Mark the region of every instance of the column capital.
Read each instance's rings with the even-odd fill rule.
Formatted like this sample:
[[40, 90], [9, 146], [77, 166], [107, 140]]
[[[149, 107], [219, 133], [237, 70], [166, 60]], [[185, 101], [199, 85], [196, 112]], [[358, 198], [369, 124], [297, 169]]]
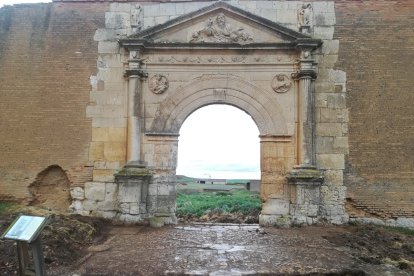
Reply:
[[146, 79], [148, 77], [148, 73], [141, 69], [129, 69], [125, 70], [124, 76], [129, 78], [138, 77], [142, 79]]

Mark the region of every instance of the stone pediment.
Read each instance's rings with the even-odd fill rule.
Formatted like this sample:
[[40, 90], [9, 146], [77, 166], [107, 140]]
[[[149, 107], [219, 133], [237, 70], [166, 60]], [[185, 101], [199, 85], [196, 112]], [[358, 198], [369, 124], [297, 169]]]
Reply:
[[320, 40], [315, 40], [308, 36], [285, 27], [279, 24], [235, 7], [223, 2], [217, 2], [217, 3], [182, 16], [178, 17], [163, 24], [152, 27], [134, 34], [119, 42], [126, 47], [141, 46], [148, 47], [155, 46], [159, 47], [178, 46], [176, 45], [191, 47], [227, 47], [230, 45], [244, 47], [262, 45], [262, 46], [271, 45], [276, 46], [289, 45], [293, 47], [306, 41], [306, 44], [320, 44]]

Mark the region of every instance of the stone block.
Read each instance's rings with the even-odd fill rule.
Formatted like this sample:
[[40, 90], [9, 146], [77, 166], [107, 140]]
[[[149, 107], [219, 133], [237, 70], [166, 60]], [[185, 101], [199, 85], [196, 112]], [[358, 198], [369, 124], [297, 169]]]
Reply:
[[343, 127], [341, 123], [317, 123], [316, 126], [316, 134], [319, 136], [343, 136]]
[[260, 214], [259, 217], [259, 224], [262, 226], [275, 226], [287, 228], [290, 227], [291, 223], [291, 218], [288, 216], [270, 215]]
[[74, 187], [70, 189], [70, 194], [72, 199], [78, 200], [82, 200], [86, 197], [85, 196], [84, 188], [80, 187]]
[[286, 10], [280, 11], [280, 9], [277, 13], [277, 16], [276, 21], [279, 22], [286, 24], [293, 24], [297, 25], [297, 11], [295, 10]]
[[176, 4], [174, 3], [160, 3], [158, 13], [157, 17], [158, 16], [172, 16], [176, 15]]
[[339, 152], [347, 154], [349, 151], [349, 146], [348, 137], [334, 137], [333, 146], [336, 151]]
[[334, 29], [334, 27], [332, 26], [314, 26], [313, 30], [314, 36], [315, 38], [331, 40], [333, 39]]
[[348, 122], [349, 120], [348, 109], [338, 109], [324, 108], [320, 108], [319, 111], [319, 116], [318, 121], [324, 123], [334, 123], [341, 122], [339, 123]]
[[117, 213], [116, 211], [94, 211], [90, 214], [93, 216], [101, 217], [107, 219], [114, 219], [116, 217]]
[[114, 170], [104, 170], [94, 169], [93, 172], [93, 181], [102, 182], [113, 182], [114, 180]]
[[396, 226], [400, 227], [404, 227], [414, 229], [414, 218], [413, 218], [400, 217], [396, 219]]
[[115, 42], [119, 39], [127, 36], [127, 29], [116, 29], [118, 30], [112, 29], [99, 29], [95, 32], [94, 36], [94, 40], [97, 41], [110, 41]]
[[346, 99], [345, 95], [341, 93], [342, 94], [328, 94], [327, 99], [327, 107], [332, 108], [346, 108]]
[[106, 183], [105, 192], [105, 200], [111, 200], [115, 201], [117, 197], [118, 191], [118, 184], [114, 183]]
[[140, 213], [140, 208], [139, 203], [130, 203], [130, 214], [135, 215], [141, 214]]
[[98, 44], [98, 53], [103, 54], [118, 54], [119, 52], [119, 46], [118, 42], [106, 41], [100, 41]]
[[328, 93], [316, 93], [315, 96], [315, 107], [318, 108], [323, 108], [328, 107]]
[[332, 185], [336, 186], [343, 185], [343, 171], [341, 170], [326, 170], [325, 173], [325, 184], [328, 185]]
[[336, 20], [335, 13], [323, 12], [321, 13], [315, 13], [314, 16], [314, 25], [317, 26], [333, 26], [336, 24]]
[[124, 12], [129, 13], [131, 10], [131, 4], [127, 3], [111, 3], [110, 6], [110, 11], [113, 12]]
[[142, 181], [138, 181], [134, 183], [125, 183], [119, 184], [118, 201], [122, 203], [129, 203], [133, 202], [137, 203], [141, 201], [141, 197]]
[[92, 141], [96, 142], [97, 141], [110, 141], [119, 142], [126, 141], [126, 128], [105, 128], [101, 127], [103, 128], [92, 128]]
[[85, 210], [83, 208], [83, 202], [80, 200], [73, 200], [70, 206], [69, 205], [69, 209], [75, 212], [81, 211]]
[[116, 162], [100, 161], [95, 161], [94, 163], [94, 167], [95, 169], [99, 169], [108, 170], [108, 169], [113, 170], [117, 170], [121, 168], [121, 164], [120, 162]]
[[128, 12], [106, 12], [105, 15], [105, 27], [108, 29], [125, 29], [130, 27], [130, 13]]
[[317, 163], [319, 168], [324, 169], [344, 169], [345, 167], [345, 161], [344, 154], [317, 154], [316, 157]]
[[98, 160], [102, 160], [105, 158], [104, 155], [104, 146], [103, 142], [92, 142], [90, 143], [89, 152], [89, 160], [93, 161]]
[[93, 200], [85, 200], [81, 203], [83, 203], [83, 209], [84, 211], [88, 211], [88, 212], [97, 210], [97, 201]]
[[333, 147], [334, 137], [317, 137], [316, 140], [316, 153], [320, 154], [333, 153]]
[[120, 215], [119, 215], [118, 219], [123, 222], [127, 224], [133, 224], [139, 222], [141, 222], [143, 220], [141, 216], [140, 215], [122, 214]]
[[171, 18], [168, 16], [156, 16], [158, 17], [154, 17], [155, 24], [157, 25], [162, 24], [168, 21]]
[[158, 189], [157, 194], [161, 196], [166, 196], [170, 195], [170, 189], [168, 183], [164, 183], [166, 184], [158, 184]]
[[86, 183], [85, 184], [85, 198], [89, 200], [96, 201], [103, 201], [105, 198], [105, 183], [99, 182], [88, 182]]
[[339, 70], [329, 69], [329, 79], [336, 84], [345, 84], [346, 82], [346, 72]]
[[102, 118], [96, 117], [98, 118], [93, 118], [92, 123], [92, 127], [95, 128], [101, 127], [106, 128], [123, 128], [127, 126], [127, 119], [125, 118]]
[[168, 214], [172, 214], [175, 212], [176, 206], [176, 198], [177, 197], [169, 195], [171, 196], [158, 196], [157, 201], [157, 206], [156, 213]]
[[117, 204], [116, 200], [105, 200], [103, 201], [98, 201], [96, 206], [96, 210], [99, 211], [113, 211], [117, 210]]
[[322, 45], [321, 52], [325, 55], [337, 55], [339, 51], [339, 40], [324, 40]]
[[119, 206], [119, 211], [124, 214], [129, 214], [130, 212], [130, 203], [120, 203]]
[[282, 199], [269, 198], [263, 204], [261, 213], [265, 215], [285, 215], [289, 214], [289, 201], [284, 199]]
[[110, 161], [114, 161], [125, 162], [126, 158], [126, 142], [104, 142], [104, 154], [105, 160]]

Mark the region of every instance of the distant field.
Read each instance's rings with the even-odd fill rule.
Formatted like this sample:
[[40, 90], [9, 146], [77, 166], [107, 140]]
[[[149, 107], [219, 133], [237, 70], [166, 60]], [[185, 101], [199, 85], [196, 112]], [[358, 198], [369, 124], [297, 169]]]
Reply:
[[234, 189], [245, 189], [245, 184], [251, 180], [245, 180], [235, 179], [227, 180], [227, 185], [223, 184], [206, 184], [196, 183], [197, 179], [185, 176], [177, 176], [177, 190], [178, 192], [188, 190], [203, 192], [203, 189], [215, 189], [219, 190], [221, 189], [225, 190]]

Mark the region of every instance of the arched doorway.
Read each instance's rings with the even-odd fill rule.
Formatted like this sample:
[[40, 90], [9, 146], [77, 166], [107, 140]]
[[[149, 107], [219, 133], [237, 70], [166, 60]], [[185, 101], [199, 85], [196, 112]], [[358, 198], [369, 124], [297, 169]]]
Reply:
[[179, 135], [177, 175], [185, 175], [193, 178], [208, 179], [243, 179], [247, 180], [254, 179], [260, 179], [260, 147], [259, 132], [253, 120], [248, 114], [237, 108], [227, 105], [210, 105], [201, 108], [192, 113], [185, 121], [180, 130]]

